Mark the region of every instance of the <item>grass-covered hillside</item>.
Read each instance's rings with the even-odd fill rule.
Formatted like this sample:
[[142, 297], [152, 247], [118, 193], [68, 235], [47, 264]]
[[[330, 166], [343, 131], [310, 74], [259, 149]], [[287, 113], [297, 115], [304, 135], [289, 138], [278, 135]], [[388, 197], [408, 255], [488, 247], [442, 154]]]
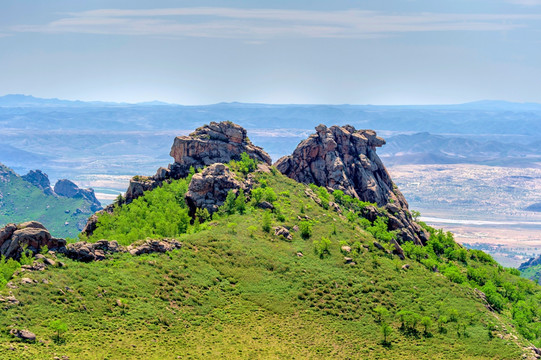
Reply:
[[521, 273], [523, 277], [539, 282], [541, 279], [541, 265], [534, 265], [536, 266], [531, 266], [521, 270]]
[[42, 190], [30, 183], [24, 180], [12, 170], [1, 164], [0, 165], [0, 228], [8, 223], [18, 223], [33, 220], [41, 222], [46, 226], [53, 236], [60, 237], [76, 237], [86, 222], [86, 219], [91, 215], [90, 204], [83, 199], [75, 199], [50, 195], [46, 195]]
[[[454, 242], [451, 235], [432, 230], [431, 240], [425, 248], [404, 244], [405, 261], [390, 253], [392, 233], [388, 232], [383, 219], [371, 223], [360, 216], [366, 204], [354, 200], [338, 192], [333, 195], [323, 189], [311, 187], [323, 203], [318, 204], [306, 194], [307, 187], [273, 171], [269, 173], [254, 173], [256, 190], [250, 194], [230, 195], [221, 210], [210, 219], [205, 211], [198, 211], [196, 221], [191, 223], [184, 198], [189, 179], [174, 181], [116, 209], [112, 215], [103, 214], [90, 241], [106, 239], [128, 244], [140, 239], [174, 237], [183, 243], [182, 249], [163, 254], [134, 255], [118, 253], [101, 262], [81, 263], [57, 256], [66, 266], [17, 275], [11, 281], [17, 288], [0, 290], [0, 296], [7, 297], [9, 291], [20, 301], [19, 305], [2, 305], [0, 320], [0, 359], [49, 359], [66, 356], [72, 359], [477, 359], [512, 359], [533, 358], [532, 351], [525, 349], [533, 343], [539, 346], [541, 288], [530, 281], [519, 277], [516, 271], [502, 268], [483, 252], [464, 249]], [[37, 335], [37, 342], [25, 343], [8, 334], [12, 328], [27, 329]], [[292, 239], [273, 235], [275, 226], [283, 226], [291, 230]], [[272, 202], [275, 211], [259, 209], [257, 202]], [[328, 206], [330, 200], [339, 203], [342, 214]], [[22, 277], [30, 278], [36, 282], [23, 284]], [[383, 250], [374, 245], [376, 240]]]

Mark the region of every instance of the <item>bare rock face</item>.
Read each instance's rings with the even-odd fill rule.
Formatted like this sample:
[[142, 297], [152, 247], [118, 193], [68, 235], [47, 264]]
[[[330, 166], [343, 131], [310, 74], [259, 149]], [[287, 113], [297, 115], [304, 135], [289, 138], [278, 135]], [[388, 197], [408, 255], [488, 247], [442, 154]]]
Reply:
[[199, 208], [205, 208], [211, 213], [217, 211], [219, 206], [223, 205], [229, 191], [244, 188], [244, 184], [235, 179], [227, 166], [220, 163], [216, 163], [206, 168], [200, 173], [194, 174], [189, 185], [188, 191], [185, 197], [192, 214]]
[[30, 251], [37, 253], [45, 246], [52, 250], [61, 248], [65, 246], [66, 242], [64, 239], [59, 239], [53, 238], [47, 230], [41, 223], [33, 221], [20, 224], [19, 225], [9, 224], [0, 230], [0, 254], [8, 258], [13, 258], [18, 259], [26, 245]]
[[91, 203], [91, 211], [97, 211], [102, 209], [101, 204], [96, 197], [93, 189], [83, 189], [79, 188], [76, 184], [69, 180], [65, 179], [60, 179], [62, 180], [58, 180], [54, 187], [54, 191], [57, 195], [66, 197], [71, 198], [81, 198], [85, 199]]
[[316, 129], [316, 133], [300, 143], [292, 155], [283, 157], [276, 162], [275, 166], [284, 174], [302, 183], [313, 183], [319, 186], [325, 186], [337, 190], [341, 190], [346, 194], [364, 201], [376, 203], [380, 206], [387, 204], [391, 198], [400, 203], [404, 208], [407, 204], [402, 194], [397, 191], [393, 191], [393, 184], [388, 173], [376, 153], [375, 148], [384, 145], [385, 141], [372, 130], [356, 130], [351, 126], [333, 126], [329, 129], [324, 125], [319, 125]]
[[54, 193], [53, 189], [51, 188], [49, 179], [47, 174], [44, 173], [40, 170], [31, 170], [25, 175], [21, 176], [24, 180], [30, 183], [39, 188], [47, 195], [53, 195]]
[[170, 154], [174, 158], [175, 163], [169, 167], [174, 178], [180, 178], [188, 175], [190, 167], [194, 167], [196, 169], [216, 163], [226, 163], [232, 160], [239, 160], [242, 153], [245, 152], [252, 158], [265, 163], [271, 165], [271, 158], [263, 149], [252, 144], [246, 135], [246, 130], [240, 126], [230, 122], [211, 122], [210, 124], [200, 127], [188, 136], [180, 136], [175, 138]]
[[374, 130], [357, 130], [351, 126], [333, 126], [328, 128], [324, 125], [318, 125], [316, 129], [316, 133], [300, 143], [291, 156], [282, 157], [275, 164], [278, 170], [287, 176], [297, 181], [308, 184], [312, 183], [334, 190], [341, 190], [346, 194], [364, 201], [374, 203], [388, 211], [388, 215], [374, 208], [367, 210], [366, 217], [373, 221], [377, 216], [386, 216], [389, 220], [389, 230], [399, 230], [401, 239], [405, 241], [413, 241], [418, 244], [424, 244], [428, 239], [428, 235], [412, 219], [409, 213], [407, 201], [391, 180], [390, 176], [376, 153], [376, 147], [380, 147], [385, 144], [385, 140], [377, 136]]

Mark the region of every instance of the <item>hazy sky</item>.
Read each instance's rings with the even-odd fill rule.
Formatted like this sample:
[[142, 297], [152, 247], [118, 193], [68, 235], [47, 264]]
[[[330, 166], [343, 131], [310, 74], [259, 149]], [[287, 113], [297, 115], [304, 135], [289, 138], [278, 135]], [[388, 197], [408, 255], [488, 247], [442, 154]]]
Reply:
[[486, 99], [541, 102], [541, 0], [395, 0], [373, 1], [354, 0], [266, 1], [148, 1], [0, 0], [0, 95], [14, 93], [69, 99], [137, 102], [155, 99], [183, 104], [205, 104], [226, 101], [281, 103], [423, 104], [465, 102]]

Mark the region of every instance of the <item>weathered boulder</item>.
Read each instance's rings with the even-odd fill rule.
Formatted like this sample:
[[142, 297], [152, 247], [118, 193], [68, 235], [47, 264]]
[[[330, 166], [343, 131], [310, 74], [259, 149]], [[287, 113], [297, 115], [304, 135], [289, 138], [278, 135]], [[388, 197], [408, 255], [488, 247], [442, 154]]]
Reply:
[[262, 201], [257, 204], [257, 208], [258, 207], [265, 210], [271, 210], [271, 212], [275, 208], [273, 204], [267, 201]]
[[24, 247], [36, 254], [46, 245], [49, 249], [58, 249], [64, 247], [66, 243], [64, 239], [59, 239], [53, 238], [47, 230], [41, 223], [34, 221], [30, 221], [17, 225], [13, 224], [9, 224], [0, 230], [0, 254], [8, 258], [12, 258], [19, 259]]
[[282, 226], [276, 226], [278, 227], [274, 227], [274, 235], [279, 237], [283, 237], [283, 238], [288, 240], [292, 240], [293, 238], [291, 234], [288, 229]]
[[182, 245], [181, 243], [174, 239], [164, 239], [162, 240], [147, 240], [139, 245], [129, 245], [126, 249], [130, 254], [135, 256], [143, 254], [154, 253], [163, 253], [177, 249], [181, 249]]
[[109, 241], [105, 240], [101, 240], [95, 243], [81, 242], [72, 243], [67, 245], [63, 251], [67, 257], [76, 260], [84, 262], [99, 261], [105, 259], [105, 254], [107, 253], [124, 252], [125, 250], [115, 240]]
[[31, 332], [27, 330], [22, 330], [12, 329], [10, 332], [10, 334], [23, 340], [32, 342], [36, 340], [36, 335]]
[[394, 246], [393, 254], [397, 255], [401, 260], [404, 260], [405, 258], [404, 252], [402, 248], [395, 239], [391, 239], [390, 243]]
[[232, 160], [239, 160], [242, 153], [245, 152], [252, 158], [270, 165], [272, 161], [269, 155], [261, 148], [252, 144], [246, 135], [246, 130], [238, 125], [231, 122], [211, 122], [210, 124], [200, 127], [188, 136], [180, 136], [175, 138], [170, 154], [174, 158], [175, 163], [169, 167], [172, 177], [179, 178], [187, 176], [189, 172], [190, 167], [197, 169], [216, 163], [226, 163]]
[[25, 175], [21, 176], [24, 180], [30, 183], [39, 188], [47, 195], [53, 195], [54, 193], [53, 189], [51, 188], [49, 179], [47, 174], [44, 173], [40, 170], [31, 170]]
[[54, 187], [54, 191], [57, 195], [66, 197], [71, 198], [83, 198], [91, 203], [91, 211], [97, 211], [102, 209], [101, 204], [96, 197], [93, 189], [83, 189], [79, 188], [76, 184], [71, 181], [67, 179], [58, 180]]
[[245, 186], [235, 178], [226, 165], [220, 163], [216, 163], [206, 168], [200, 173], [194, 174], [189, 185], [188, 191], [185, 196], [187, 203], [190, 208], [190, 212], [193, 216], [197, 208], [205, 208], [211, 213], [217, 211], [219, 206], [223, 205], [229, 191], [232, 190], [237, 191]]
[[[333, 190], [341, 190], [346, 194], [366, 202], [374, 203], [380, 207], [386, 207], [387, 213], [378, 210], [374, 207], [365, 210], [367, 219], [374, 221], [377, 216], [384, 216], [388, 218], [389, 230], [399, 230], [399, 236], [402, 241], [412, 241], [420, 245], [428, 241], [428, 234], [415, 223], [409, 213], [407, 201], [392, 181], [390, 176], [376, 153], [376, 147], [380, 147], [385, 144], [385, 140], [377, 136], [373, 130], [357, 130], [350, 125], [328, 127], [319, 124], [316, 128], [316, 133], [300, 143], [292, 155], [283, 157], [274, 164], [280, 172], [297, 181], [308, 184], [312, 183]], [[310, 191], [306, 191], [306, 195], [318, 202], [319, 198]]]

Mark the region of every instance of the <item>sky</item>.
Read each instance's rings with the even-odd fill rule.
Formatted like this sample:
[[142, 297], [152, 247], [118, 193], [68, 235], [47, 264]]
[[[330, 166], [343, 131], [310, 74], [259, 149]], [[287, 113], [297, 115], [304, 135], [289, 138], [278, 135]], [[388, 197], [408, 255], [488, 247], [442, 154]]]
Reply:
[[166, 0], [142, 1], [0, 0], [0, 94], [24, 94], [48, 98], [133, 102], [157, 100], [187, 105], [223, 102], [341, 104], [447, 104], [489, 99], [522, 102], [541, 102], [541, 0], [392, 0], [378, 1], [348, 0], [198, 1]]

